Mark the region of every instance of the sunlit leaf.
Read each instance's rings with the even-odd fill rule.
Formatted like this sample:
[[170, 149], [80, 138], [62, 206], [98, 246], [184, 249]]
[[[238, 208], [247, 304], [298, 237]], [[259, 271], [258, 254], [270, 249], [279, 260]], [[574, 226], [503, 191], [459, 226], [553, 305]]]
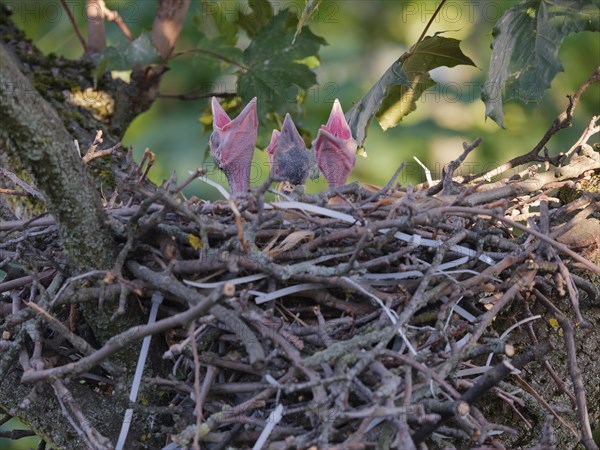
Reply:
[[425, 90], [435, 85], [435, 81], [429, 76], [429, 71], [442, 66], [453, 67], [457, 65], [475, 65], [471, 59], [464, 55], [460, 49], [460, 41], [436, 35], [432, 37], [426, 37], [411, 51], [404, 54], [388, 68], [386, 72], [352, 109], [347, 112], [346, 117], [353, 134], [359, 145], [363, 146], [369, 124], [375, 115], [384, 130], [395, 126], [407, 115], [416, 109], [416, 102]]
[[475, 65], [471, 59], [464, 55], [460, 49], [460, 41], [450, 38], [445, 38], [441, 36], [435, 36], [425, 38], [414, 50], [410, 58], [404, 58], [402, 66], [403, 70], [410, 82], [410, 87], [402, 84], [389, 87], [381, 106], [377, 114], [380, 124], [384, 130], [395, 126], [407, 115], [416, 109], [416, 102], [425, 90], [435, 85], [435, 81], [430, 77], [428, 71], [441, 66], [453, 67], [457, 65]]
[[544, 91], [549, 88], [557, 73], [564, 70], [559, 58], [558, 53], [562, 42], [568, 35], [584, 31], [600, 31], [600, 13], [598, 0], [532, 0], [518, 4], [507, 10], [497, 23], [493, 33], [494, 39], [488, 79], [482, 90], [482, 99], [486, 106], [486, 117], [490, 117], [500, 126], [504, 127], [504, 114], [502, 106], [503, 102], [516, 99], [526, 103], [533, 102], [540, 102]]
[[188, 233], [188, 240], [190, 245], [194, 250], [198, 250], [202, 249], [202, 241], [199, 237], [195, 235], [190, 233], [189, 235]]

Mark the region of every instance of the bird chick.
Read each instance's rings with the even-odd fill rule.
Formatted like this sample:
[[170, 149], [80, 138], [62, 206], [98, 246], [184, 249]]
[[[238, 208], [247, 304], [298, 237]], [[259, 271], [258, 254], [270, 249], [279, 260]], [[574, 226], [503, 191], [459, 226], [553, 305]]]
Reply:
[[296, 127], [290, 115], [286, 114], [281, 131], [274, 130], [271, 141], [266, 150], [268, 152], [271, 174], [271, 178], [275, 181], [287, 181], [294, 185], [300, 185], [304, 184], [308, 176], [310, 168], [310, 156], [305, 144]]
[[258, 120], [256, 102], [256, 97], [252, 99], [239, 115], [233, 120], [228, 116], [215, 97], [212, 97], [213, 131], [210, 137], [210, 145], [211, 153], [219, 168], [224, 171], [230, 186], [232, 193], [246, 192], [250, 186], [250, 172], [252, 159], [257, 137]]
[[335, 99], [329, 119], [326, 125], [321, 126], [316, 138], [312, 143], [318, 167], [327, 180], [330, 188], [344, 186], [348, 176], [354, 167], [356, 159], [357, 143], [353, 138], [339, 101]]

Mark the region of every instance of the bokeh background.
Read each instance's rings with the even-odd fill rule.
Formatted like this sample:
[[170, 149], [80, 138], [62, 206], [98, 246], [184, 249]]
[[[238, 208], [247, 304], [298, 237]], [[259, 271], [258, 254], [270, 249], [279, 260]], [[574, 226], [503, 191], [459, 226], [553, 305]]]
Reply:
[[[445, 31], [445, 36], [460, 39], [462, 51], [475, 62], [477, 67], [440, 68], [432, 74], [439, 85], [425, 93], [414, 112], [397, 127], [384, 133], [376, 121], [372, 123], [366, 143], [367, 158], [359, 158], [350, 179], [380, 185], [385, 184], [403, 160], [409, 164], [399, 180], [405, 184], [425, 181], [423, 170], [412, 160], [415, 155], [427, 165], [435, 177], [444, 165], [460, 154], [463, 141], [470, 142], [481, 135], [484, 143], [469, 158], [462, 171], [478, 172], [529, 150], [537, 143], [556, 116], [567, 104], [566, 95], [575, 91], [600, 63], [600, 39], [597, 33], [588, 32], [570, 36], [562, 45], [560, 55], [565, 71], [556, 77], [541, 104], [526, 105], [516, 102], [505, 104], [505, 131], [484, 117], [484, 105], [480, 100], [480, 87], [485, 80], [489, 65], [492, 28], [504, 11], [516, 2], [504, 0], [447, 1], [428, 34]], [[297, 123], [314, 134], [327, 119], [333, 100], [339, 98], [345, 110], [351, 107], [401, 54], [414, 44], [439, 3], [435, 1], [325, 0], [309, 22], [312, 31], [330, 43], [320, 51], [321, 64], [317, 69], [318, 83], [306, 96], [305, 115], [293, 117]], [[148, 146], [157, 156], [157, 164], [151, 173], [155, 182], [159, 182], [176, 171], [180, 179], [211, 158], [207, 154], [208, 131], [198, 120], [207, 110], [209, 99], [187, 101], [161, 97], [152, 108], [134, 121], [123, 139], [124, 145], [132, 145], [138, 158]], [[80, 58], [82, 49], [58, 0], [36, 1], [19, 1], [10, 2], [15, 12], [13, 17], [44, 53], [53, 52], [71, 58]], [[187, 93], [202, 86], [203, 91], [235, 92], [235, 75], [220, 76], [219, 67], [208, 63], [205, 58], [193, 54], [174, 58], [161, 84], [161, 93], [167, 95]], [[195, 49], [203, 32], [209, 34], [214, 26], [209, 1], [193, 0], [176, 51]], [[576, 114], [573, 128], [560, 132], [550, 143], [549, 148], [553, 154], [569, 147], [593, 115], [600, 113], [600, 87], [596, 85], [586, 93]], [[156, 9], [155, 0], [106, 1], [109, 7], [120, 12], [135, 37], [150, 29]], [[227, 20], [234, 20], [237, 12], [250, 12], [245, 0], [221, 0], [216, 2], [225, 11]], [[257, 186], [266, 175], [267, 160], [263, 150], [256, 150], [252, 182]], [[215, 199], [219, 195], [210, 187], [196, 181], [185, 193]], [[86, 30], [83, 1], [67, 0], [82, 31]], [[272, 0], [275, 11], [287, 8], [302, 12], [306, 1]], [[125, 39], [115, 23], [107, 23], [108, 44], [115, 44]], [[324, 179], [308, 186], [309, 191], [325, 189]], [[249, 42], [242, 31], [238, 45], [243, 48]], [[216, 173], [211, 177], [226, 184], [223, 174]]]
[[[489, 65], [493, 27], [504, 11], [516, 2], [505, 0], [448, 1], [427, 34], [445, 31], [445, 36], [460, 39], [462, 51], [475, 62], [477, 67], [440, 68], [432, 74], [439, 85], [424, 94], [415, 111], [398, 126], [384, 133], [376, 121], [372, 123], [366, 143], [367, 158], [359, 158], [350, 179], [383, 186], [403, 160], [408, 164], [399, 181], [405, 184], [426, 181], [423, 171], [413, 160], [414, 155], [425, 163], [436, 178], [444, 165], [461, 154], [463, 141], [471, 142], [480, 136], [484, 142], [467, 160], [462, 172], [481, 172], [533, 148], [556, 117], [567, 105], [566, 95], [574, 92], [600, 63], [600, 39], [597, 33], [582, 33], [567, 37], [559, 52], [565, 71], [556, 77], [541, 104], [527, 105], [516, 102], [505, 104], [505, 131], [484, 117], [484, 104], [478, 99]], [[348, 0], [338, 1], [324, 0], [319, 10], [308, 23], [314, 33], [325, 38], [329, 44], [320, 51], [321, 64], [317, 69], [318, 83], [306, 96], [305, 115], [293, 117], [299, 125], [315, 134], [319, 126], [327, 120], [333, 100], [338, 97], [346, 110], [366, 92], [388, 67], [415, 43], [439, 3], [434, 1]], [[210, 132], [198, 120], [207, 111], [209, 99], [186, 101], [170, 98], [169, 95], [186, 93], [203, 86], [204, 91], [236, 91], [233, 70], [222, 76], [218, 67], [195, 54], [174, 58], [161, 84], [162, 98], [132, 123], [123, 140], [123, 144], [133, 146], [137, 160], [147, 147], [156, 154], [156, 164], [150, 175], [158, 184], [174, 172], [183, 180], [190, 170], [208, 162], [207, 143]], [[51, 52], [70, 58], [80, 58], [83, 51], [59, 0], [4, 0], [13, 10], [13, 19], [45, 54]], [[600, 87], [597, 83], [585, 95], [575, 115], [574, 126], [559, 133], [547, 146], [552, 154], [569, 149], [593, 115], [600, 114]], [[155, 0], [105, 0], [108, 7], [119, 12], [135, 37], [151, 29], [156, 9]], [[176, 51], [196, 48], [202, 34], [214, 31], [209, 1], [193, 0]], [[237, 11], [250, 12], [244, 0], [218, 0], [228, 20], [235, 20]], [[256, 150], [252, 184], [259, 185], [266, 175], [267, 160], [264, 151]], [[219, 197], [215, 189], [196, 180], [184, 193], [212, 200]], [[86, 32], [84, 0], [66, 0], [81, 31]], [[302, 12], [305, 0], [272, 0], [276, 12], [286, 7]], [[115, 23], [106, 23], [108, 45], [114, 45], [125, 39]], [[20, 440], [15, 448], [10, 442], [0, 440], [1, 449], [36, 447], [38, 440]], [[327, 188], [324, 179], [309, 183], [307, 190], [314, 192]], [[225, 177], [218, 172], [210, 177], [226, 185]], [[250, 42], [242, 33], [238, 45], [243, 48]]]

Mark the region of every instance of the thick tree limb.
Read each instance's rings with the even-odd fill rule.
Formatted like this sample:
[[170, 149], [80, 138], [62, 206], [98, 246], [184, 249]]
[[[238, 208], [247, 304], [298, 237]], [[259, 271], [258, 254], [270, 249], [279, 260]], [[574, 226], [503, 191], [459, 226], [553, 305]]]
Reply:
[[115, 255], [115, 243], [104, 223], [104, 214], [99, 195], [93, 187], [92, 182], [80, 158], [75, 151], [72, 139], [56, 112], [38, 93], [19, 69], [9, 52], [4, 46], [0, 45], [0, 117], [10, 140], [20, 142], [14, 149], [27, 149], [27, 151], [15, 150], [15, 155], [35, 178], [37, 187], [42, 191], [47, 201], [48, 210], [58, 221], [59, 232], [72, 264], [78, 270], [87, 271], [92, 269], [112, 267]]
[[153, 25], [151, 34], [152, 42], [162, 58], [166, 60], [172, 52], [182, 28], [188, 8], [190, 4], [190, 0], [158, 0], [159, 5]]

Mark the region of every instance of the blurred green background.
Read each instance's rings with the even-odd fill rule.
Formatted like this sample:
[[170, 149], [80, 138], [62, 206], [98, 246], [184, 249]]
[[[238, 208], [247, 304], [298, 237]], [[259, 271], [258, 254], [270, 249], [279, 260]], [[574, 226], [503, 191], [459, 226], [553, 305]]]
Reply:
[[[426, 181], [423, 172], [413, 159], [415, 155], [429, 167], [435, 178], [443, 166], [461, 153], [463, 141], [471, 142], [480, 135], [484, 142], [468, 159], [462, 171], [478, 172], [504, 162], [511, 157], [528, 151], [538, 142], [556, 116], [567, 104], [566, 95], [574, 92], [600, 63], [600, 40], [597, 33], [582, 33], [568, 37], [561, 47], [560, 55], [565, 71], [557, 76], [541, 104], [525, 105], [514, 102], [505, 105], [505, 131], [484, 117], [484, 104], [478, 99], [489, 65], [492, 28], [503, 12], [515, 1], [448, 1], [427, 34], [446, 30], [445, 36], [460, 39], [462, 51], [475, 62], [477, 67], [440, 68], [432, 74], [438, 86], [427, 91], [418, 103], [418, 108], [397, 127], [384, 133], [376, 121], [372, 123], [366, 143], [367, 158], [359, 158], [350, 179], [380, 185], [385, 184], [403, 160], [409, 164], [399, 179], [403, 184]], [[301, 117], [294, 113], [294, 120], [315, 135], [320, 125], [326, 122], [333, 100], [339, 98], [345, 110], [349, 109], [402, 53], [414, 44], [439, 3], [435, 1], [326, 0], [308, 23], [314, 33], [325, 38], [329, 44], [320, 51], [321, 65], [317, 69], [318, 83], [306, 96], [306, 113]], [[213, 165], [206, 149], [209, 133], [198, 120], [208, 106], [209, 99], [187, 101], [160, 97], [150, 110], [134, 120], [123, 140], [125, 145], [132, 145], [138, 158], [148, 146], [157, 156], [157, 163], [151, 174], [156, 183], [168, 177], [175, 170], [181, 180], [192, 170], [207, 161]], [[44, 53], [54, 52], [70, 58], [81, 57], [82, 49], [58, 0], [45, 1], [13, 1], [14, 19]], [[161, 84], [161, 94], [181, 94], [202, 87], [202, 92], [235, 91], [235, 75], [218, 76], [220, 72], [202, 56], [186, 55], [174, 59]], [[569, 148], [593, 115], [600, 113], [600, 88], [597, 84], [586, 93], [576, 114], [573, 128], [561, 132], [550, 143], [549, 148], [552, 154]], [[176, 51], [194, 49], [202, 33], [210, 33], [214, 26], [209, 2], [193, 0]], [[154, 0], [132, 1], [106, 1], [109, 7], [120, 12], [135, 37], [150, 29], [157, 8]], [[257, 186], [266, 175], [268, 166], [264, 151], [255, 151], [252, 184]], [[246, 1], [217, 1], [225, 12], [227, 20], [234, 20], [238, 11], [249, 12]], [[83, 1], [67, 1], [84, 36], [86, 28]], [[207, 198], [219, 198], [214, 189], [195, 181], [185, 192]], [[301, 12], [306, 1], [273, 0], [275, 12], [285, 7]], [[124, 39], [116, 24], [106, 23], [109, 45]], [[324, 179], [308, 185], [308, 191], [319, 191], [326, 187]], [[225, 177], [217, 172], [210, 176], [226, 185]], [[249, 41], [242, 33], [238, 45], [243, 48]]]

